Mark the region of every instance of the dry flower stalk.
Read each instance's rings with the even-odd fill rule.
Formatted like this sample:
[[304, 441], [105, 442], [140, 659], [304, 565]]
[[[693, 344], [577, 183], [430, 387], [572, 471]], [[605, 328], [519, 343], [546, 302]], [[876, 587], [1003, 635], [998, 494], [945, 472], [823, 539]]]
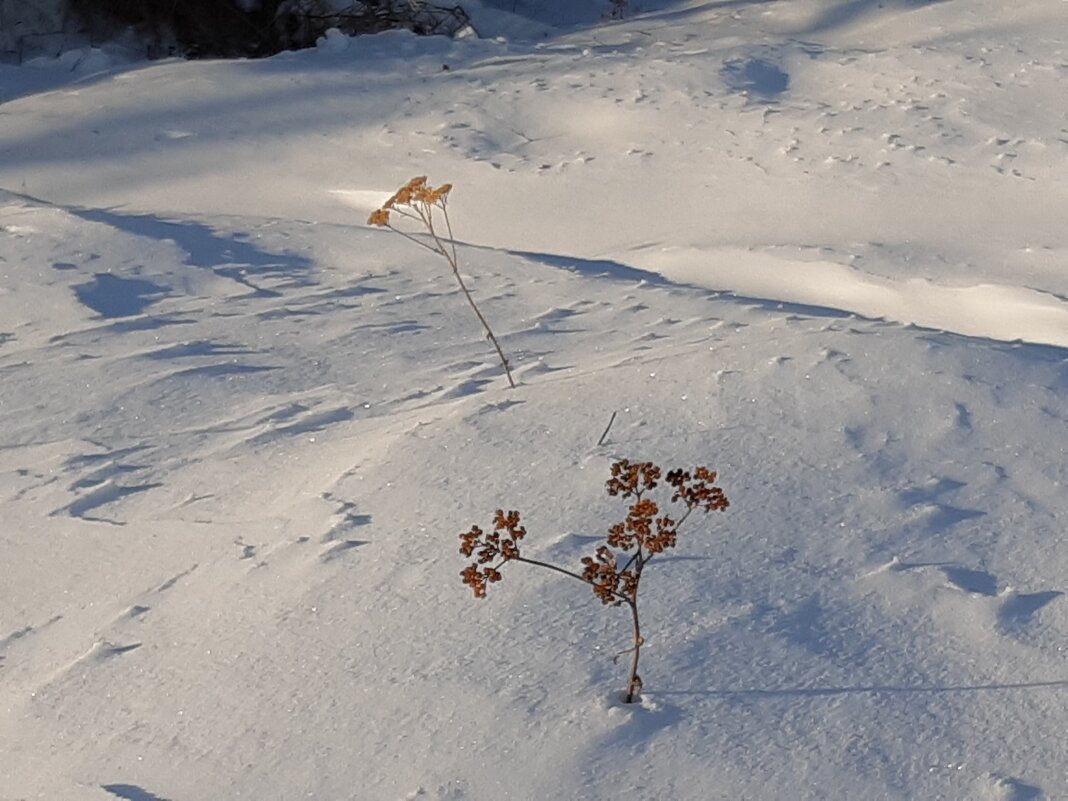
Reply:
[[[368, 219], [368, 225], [386, 227], [415, 243], [443, 257], [449, 265], [463, 293], [497, 352], [511, 388], [516, 386], [506, 357], [487, 321], [477, 306], [460, 273], [456, 247], [447, 208], [448, 197], [453, 187], [448, 182], [436, 188], [428, 184], [426, 175], [412, 178], [378, 209], [372, 212]], [[430, 237], [428, 242], [396, 227], [392, 220], [392, 214], [412, 220], [420, 225]], [[444, 238], [435, 224], [436, 212], [440, 212], [445, 226]]]
[[492, 533], [475, 526], [460, 535], [462, 555], [476, 559], [461, 572], [463, 583], [471, 588], [476, 598], [486, 598], [489, 584], [502, 581], [501, 567], [508, 562], [521, 562], [556, 571], [589, 585], [603, 604], [617, 606], [626, 605], [631, 611], [633, 646], [620, 653], [631, 653], [631, 665], [624, 699], [629, 704], [640, 697], [642, 683], [637, 671], [643, 640], [638, 609], [638, 596], [644, 568], [655, 556], [676, 545], [679, 530], [693, 512], [724, 511], [730, 504], [721, 488], [716, 486], [717, 474], [703, 466], [687, 471], [677, 469], [666, 473], [665, 482], [672, 488], [671, 503], [683, 505], [684, 511], [678, 519], [662, 513], [658, 504], [645, 496], [659, 485], [663, 471], [652, 462], [634, 462], [624, 459], [613, 464], [606, 489], [609, 495], [632, 501], [624, 520], [610, 527], [604, 544], [598, 547], [593, 556], [583, 557], [581, 573], [522, 555], [520, 544], [526, 533], [517, 511], [496, 510]]

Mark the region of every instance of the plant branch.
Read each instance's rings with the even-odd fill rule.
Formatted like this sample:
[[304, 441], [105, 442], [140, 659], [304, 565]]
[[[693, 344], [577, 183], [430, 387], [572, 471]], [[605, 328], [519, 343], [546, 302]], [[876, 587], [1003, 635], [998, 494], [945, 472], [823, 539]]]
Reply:
[[405, 232], [390, 225], [389, 228], [403, 237], [411, 241], [417, 245], [426, 249], [434, 253], [440, 254], [441, 251], [431, 245], [421, 241], [412, 235]]
[[[508, 560], [522, 562], [554, 571], [570, 577], [590, 586], [596, 586], [594, 582], [577, 573], [550, 563], [521, 556]], [[630, 603], [630, 599], [622, 593], [614, 591], [610, 594], [623, 603]]]
[[613, 411], [610, 418], [608, 423], [597, 443], [597, 446], [601, 446], [604, 442], [617, 416], [617, 412]]
[[443, 196], [441, 200], [441, 207], [446, 225], [448, 236], [448, 240], [450, 244], [452, 253], [452, 260], [454, 264], [458, 262], [455, 240], [451, 225], [451, 221], [447, 209], [447, 196]]

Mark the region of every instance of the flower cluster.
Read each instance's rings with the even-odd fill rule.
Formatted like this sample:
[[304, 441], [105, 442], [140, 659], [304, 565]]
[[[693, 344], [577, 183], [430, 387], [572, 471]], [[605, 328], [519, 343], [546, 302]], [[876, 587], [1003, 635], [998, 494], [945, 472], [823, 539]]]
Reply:
[[427, 176], [416, 176], [403, 186], [378, 209], [371, 213], [367, 224], [378, 226], [390, 226], [390, 212], [398, 207], [406, 207], [421, 208], [423, 212], [428, 212], [430, 206], [439, 206], [443, 208], [447, 197], [452, 188], [451, 184], [447, 183], [435, 188], [427, 184]]
[[[467, 557], [475, 556], [477, 560], [462, 571], [463, 583], [471, 587], [476, 598], [485, 598], [488, 584], [500, 581], [502, 576], [498, 569], [504, 562], [520, 558], [519, 542], [526, 534], [525, 528], [520, 525], [520, 517], [517, 511], [505, 512], [499, 508], [495, 514], [493, 533], [487, 533], [477, 526], [460, 535], [461, 543], [460, 552]], [[500, 560], [495, 567], [488, 564]]]
[[[678, 469], [667, 472], [666, 481], [673, 489], [671, 503], [681, 502], [686, 510], [679, 519], [662, 512], [658, 504], [643, 495], [658, 487], [662, 473], [660, 468], [651, 462], [632, 462], [624, 458], [611, 465], [611, 477], [606, 484], [607, 494], [633, 500], [624, 519], [608, 528], [605, 544], [598, 547], [595, 555], [582, 558], [582, 573], [575, 573], [520, 556], [519, 542], [526, 534], [517, 511], [496, 510], [493, 533], [487, 533], [477, 526], [460, 535], [462, 554], [477, 559], [462, 571], [463, 582], [471, 587], [476, 597], [485, 598], [488, 584], [501, 580], [500, 568], [505, 562], [515, 560], [555, 569], [584, 581], [604, 604], [636, 603], [641, 574], [645, 565], [652, 557], [676, 546], [679, 528], [693, 511], [723, 511], [730, 505], [721, 488], [715, 485], [717, 474], [702, 466], [691, 471]], [[625, 559], [618, 557], [616, 551], [626, 555]]]
[[667, 481], [675, 490], [671, 500], [675, 502], [682, 501], [689, 510], [699, 509], [706, 512], [715, 511], [723, 511], [729, 507], [729, 502], [721, 488], [714, 485], [718, 474], [704, 467], [696, 467], [693, 472], [674, 469], [667, 474]]
[[635, 570], [628, 568], [620, 570], [616, 557], [609, 547], [602, 545], [597, 550], [594, 557], [583, 557], [581, 561], [584, 566], [581, 577], [592, 586], [594, 593], [603, 603], [617, 606], [622, 603], [621, 594], [635, 603], [639, 584], [638, 575]]
[[647, 499], [642, 499], [635, 502], [629, 509], [625, 520], [612, 526], [609, 530], [607, 540], [609, 546], [628, 552], [637, 545], [649, 554], [659, 553], [675, 545], [677, 536], [677, 522], [668, 515], [658, 516], [660, 511], [656, 503]]
[[658, 484], [661, 473], [660, 468], [651, 462], [643, 462], [635, 463], [626, 459], [622, 459], [611, 466], [611, 477], [605, 486], [610, 496], [622, 495], [623, 499], [635, 496], [640, 498], [644, 492], [655, 488]]

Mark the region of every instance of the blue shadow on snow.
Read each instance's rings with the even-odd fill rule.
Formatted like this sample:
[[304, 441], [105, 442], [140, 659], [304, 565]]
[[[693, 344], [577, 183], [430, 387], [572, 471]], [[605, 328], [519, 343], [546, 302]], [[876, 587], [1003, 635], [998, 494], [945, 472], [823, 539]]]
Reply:
[[752, 57], [726, 61], [721, 73], [728, 87], [737, 92], [741, 92], [752, 99], [768, 102], [776, 100], [787, 91], [790, 79], [788, 74], [779, 66], [771, 60], [759, 57]]
[[88, 221], [106, 224], [118, 230], [155, 240], [172, 242], [186, 252], [185, 263], [191, 266], [211, 270], [218, 275], [236, 281], [261, 296], [276, 296], [280, 293], [254, 286], [248, 279], [260, 275], [286, 278], [298, 285], [309, 285], [313, 262], [308, 258], [294, 253], [274, 253], [263, 250], [237, 236], [224, 236], [202, 223], [187, 220], [179, 221], [168, 220], [149, 214], [122, 214], [113, 210], [70, 207], [66, 211]]
[[125, 801], [167, 801], [167, 800], [135, 785], [125, 784], [110, 784], [108, 785], [102, 785], [102, 789], [111, 794]]
[[136, 315], [168, 293], [168, 288], [146, 280], [122, 278], [108, 273], [97, 273], [91, 282], [74, 286], [74, 292], [81, 303], [106, 318], [126, 317]]
[[1068, 690], [1068, 679], [1058, 680], [1011, 683], [999, 683], [968, 685], [925, 686], [921, 685], [887, 685], [783, 688], [777, 689], [733, 689], [683, 690], [654, 690], [655, 697], [665, 696], [698, 696], [732, 698], [747, 700], [816, 697], [830, 697], [860, 694], [934, 694], [964, 692], [998, 692], [1024, 690]]

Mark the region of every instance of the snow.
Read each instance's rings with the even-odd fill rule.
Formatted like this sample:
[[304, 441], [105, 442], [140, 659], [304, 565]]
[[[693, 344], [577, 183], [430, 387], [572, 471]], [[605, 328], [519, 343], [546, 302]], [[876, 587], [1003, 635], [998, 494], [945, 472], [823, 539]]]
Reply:
[[[1056, 799], [1068, 797], [1065, 522], [1068, 509], [1068, 115], [1068, 6], [1053, 0], [649, 2], [624, 22], [605, 22], [602, 2], [470, 2], [477, 38], [325, 37], [318, 48], [259, 61], [127, 62], [103, 49], [0, 69], [0, 799], [18, 799], [715, 799]], [[642, 587], [642, 703], [621, 704], [630, 621], [567, 577], [514, 564], [480, 602], [460, 582], [459, 534], [502, 507], [522, 511], [530, 555], [574, 569], [626, 507], [603, 492], [610, 464], [621, 457], [717, 469], [732, 508], [688, 523], [676, 550], [651, 564]], [[449, 205], [465, 278], [513, 364], [513, 391], [444, 262], [365, 218], [399, 186], [416, 174], [455, 184]]]

